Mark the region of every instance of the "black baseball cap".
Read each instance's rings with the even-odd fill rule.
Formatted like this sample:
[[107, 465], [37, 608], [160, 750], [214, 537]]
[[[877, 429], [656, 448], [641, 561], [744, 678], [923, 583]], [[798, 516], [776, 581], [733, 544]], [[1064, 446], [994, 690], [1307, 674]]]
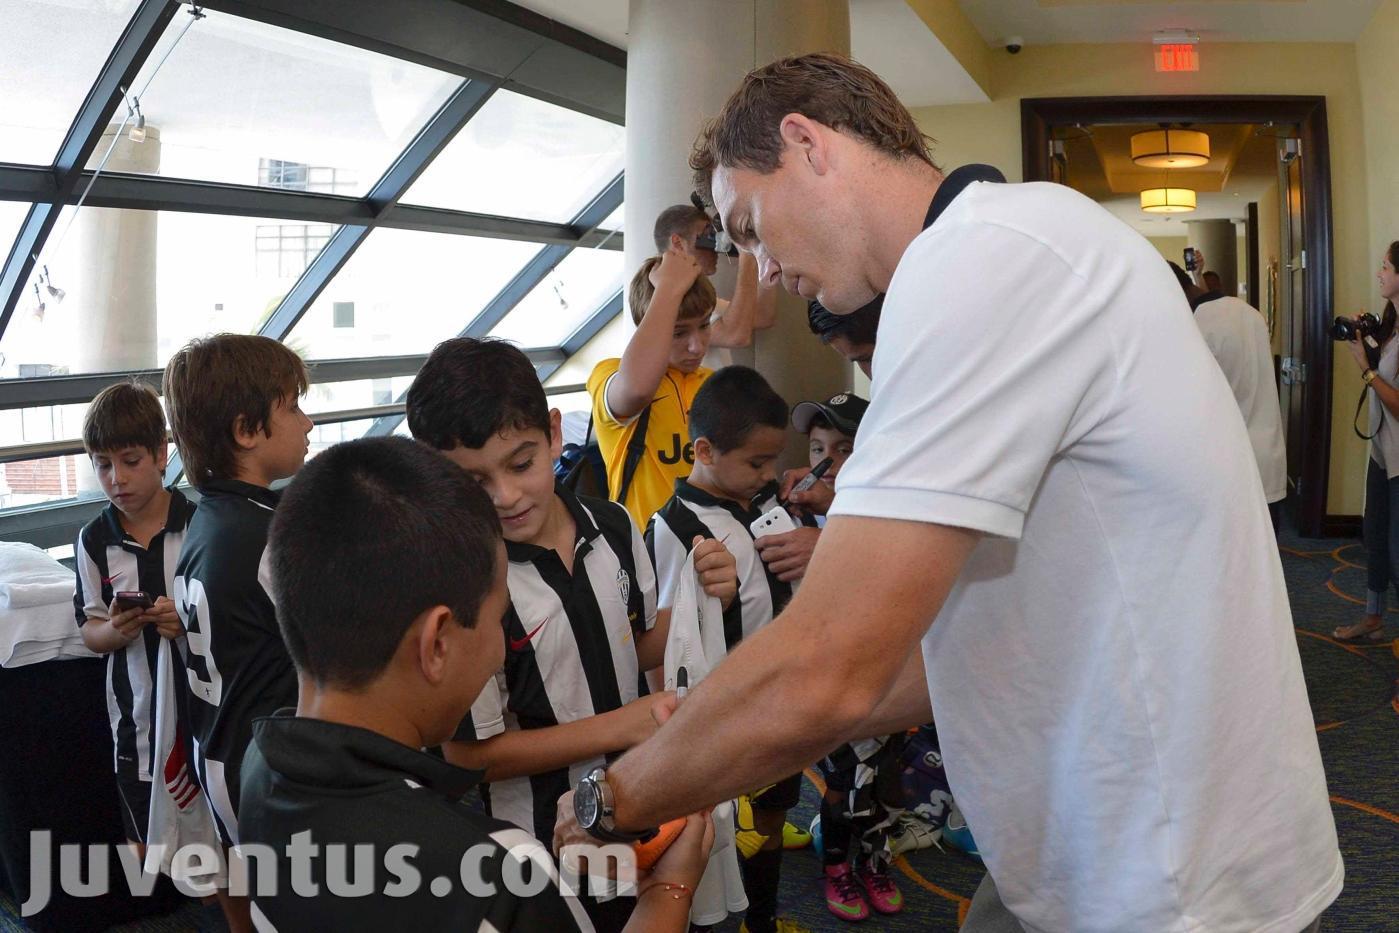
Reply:
[[798, 432], [804, 434], [809, 433], [813, 419], [819, 415], [824, 417], [831, 425], [842, 433], [854, 437], [864, 414], [868, 407], [868, 401], [847, 391], [822, 402], [806, 401], [797, 404], [792, 411], [792, 424]]

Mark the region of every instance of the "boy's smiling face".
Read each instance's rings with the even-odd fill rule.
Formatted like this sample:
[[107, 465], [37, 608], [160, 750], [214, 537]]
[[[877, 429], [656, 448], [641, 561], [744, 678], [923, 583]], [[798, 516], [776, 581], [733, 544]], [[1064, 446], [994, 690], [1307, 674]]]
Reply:
[[472, 476], [490, 497], [500, 519], [505, 540], [515, 543], [536, 544], [556, 503], [563, 505], [556, 497], [553, 464], [560, 454], [562, 445], [560, 412], [550, 410], [550, 432], [534, 428], [507, 428], [491, 436], [482, 448], [469, 448], [460, 445], [440, 452]]

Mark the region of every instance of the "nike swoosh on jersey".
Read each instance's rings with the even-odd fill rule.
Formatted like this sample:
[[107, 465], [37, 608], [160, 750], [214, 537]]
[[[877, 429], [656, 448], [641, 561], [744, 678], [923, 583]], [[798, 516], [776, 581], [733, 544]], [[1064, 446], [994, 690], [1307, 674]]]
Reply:
[[510, 647], [512, 651], [522, 651], [530, 642], [537, 633], [548, 623], [549, 619], [547, 618], [521, 639], [510, 638]]

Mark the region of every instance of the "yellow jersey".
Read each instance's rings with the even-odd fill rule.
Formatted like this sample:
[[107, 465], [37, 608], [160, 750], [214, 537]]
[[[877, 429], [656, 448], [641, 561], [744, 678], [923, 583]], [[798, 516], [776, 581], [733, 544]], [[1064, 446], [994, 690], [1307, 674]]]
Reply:
[[[689, 375], [671, 367], [661, 381], [651, 404], [645, 451], [636, 469], [624, 505], [639, 527], [644, 529], [651, 517], [674, 493], [675, 480], [687, 477], [695, 461], [688, 431], [688, 413], [694, 397], [713, 370], [701, 367]], [[621, 359], [613, 358], [599, 362], [586, 381], [591, 398], [594, 430], [606, 468], [609, 490], [614, 499], [620, 490], [627, 448], [635, 433], [640, 414], [624, 420], [615, 419], [606, 404], [606, 386], [619, 369]]]

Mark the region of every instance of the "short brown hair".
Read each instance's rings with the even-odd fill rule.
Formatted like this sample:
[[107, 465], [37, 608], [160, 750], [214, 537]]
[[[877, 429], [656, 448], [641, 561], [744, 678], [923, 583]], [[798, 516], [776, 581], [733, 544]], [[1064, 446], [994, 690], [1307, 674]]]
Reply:
[[173, 355], [164, 371], [162, 392], [166, 400], [172, 431], [188, 476], [197, 485], [208, 479], [230, 478], [235, 474], [237, 445], [234, 430], [238, 417], [243, 419], [248, 430], [265, 430], [274, 404], [305, 393], [309, 384], [306, 369], [299, 355], [281, 343], [268, 337], [225, 333], [192, 341]]
[[742, 167], [766, 174], [778, 169], [784, 148], [779, 126], [786, 115], [796, 112], [827, 126], [853, 135], [895, 159], [916, 159], [936, 168], [927, 144], [931, 142], [889, 86], [871, 70], [846, 57], [824, 52], [781, 59], [748, 74], [717, 117], [702, 129], [689, 159], [697, 192], [710, 204], [712, 176], [717, 167]]
[[658, 216], [652, 234], [657, 251], [663, 253], [669, 248], [671, 236], [675, 234], [685, 237], [696, 222], [710, 223], [709, 217], [699, 208], [693, 204], [678, 204], [664, 209]]
[[[699, 275], [682, 300], [676, 321], [690, 321], [709, 317], [714, 311], [717, 301], [715, 289], [707, 276]], [[628, 302], [633, 322], [639, 325], [653, 298], [655, 290], [650, 281], [650, 273], [660, 265], [663, 257], [657, 256], [646, 259], [630, 282], [628, 293]]]
[[129, 447], [140, 447], [150, 451], [153, 457], [158, 457], [166, 445], [166, 423], [159, 398], [152, 387], [134, 380], [117, 383], [106, 387], [92, 400], [84, 417], [82, 432], [83, 447], [90, 456], [102, 452], [110, 452]]

